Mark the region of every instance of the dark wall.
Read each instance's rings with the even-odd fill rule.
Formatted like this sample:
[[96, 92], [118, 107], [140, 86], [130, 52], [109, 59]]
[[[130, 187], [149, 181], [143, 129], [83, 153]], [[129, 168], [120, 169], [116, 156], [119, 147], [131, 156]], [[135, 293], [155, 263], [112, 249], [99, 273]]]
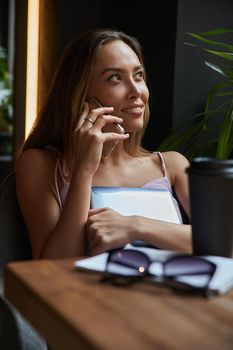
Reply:
[[151, 87], [151, 117], [144, 140], [144, 145], [152, 151], [170, 131], [172, 123], [172, 107], [175, 45], [176, 25], [176, 17], [177, 1], [171, 1], [157, 0], [155, 4], [153, 1], [146, 1], [145, 6], [142, 1], [128, 0], [108, 1], [104, 0], [96, 1], [88, 0], [84, 1], [68, 0], [59, 0], [60, 33], [59, 34], [60, 50], [64, 49], [68, 42], [79, 33], [89, 29], [101, 27], [107, 27], [119, 29], [124, 31], [128, 34], [136, 36], [139, 40], [144, 50], [145, 60]]
[[[233, 29], [233, 0], [178, 0], [177, 32], [175, 66], [174, 102], [173, 107], [173, 126], [175, 126], [187, 118], [195, 114], [203, 111], [208, 91], [213, 85], [223, 79], [220, 74], [215, 72], [204, 64], [203, 60], [213, 60], [212, 56], [197, 48], [185, 45], [184, 42], [196, 42], [185, 32], [203, 32], [222, 27]], [[233, 35], [227, 36], [220, 36], [218, 40], [231, 40], [233, 43]]]
[[197, 49], [183, 44], [189, 39], [184, 33], [188, 31], [201, 32], [221, 27], [228, 27], [233, 28], [233, 0], [159, 0], [155, 1], [121, 0], [116, 1], [94, 0], [78, 1], [74, 0], [57, 0], [60, 20], [59, 41], [59, 52], [79, 33], [92, 28], [104, 27], [117, 28], [137, 37], [143, 47], [146, 65], [150, 80], [151, 96], [150, 100], [151, 110], [151, 118], [143, 142], [144, 146], [151, 150], [155, 149], [177, 124], [196, 113], [203, 111], [203, 107], [205, 102], [208, 90], [213, 84], [219, 81], [221, 77], [203, 64], [203, 53]]

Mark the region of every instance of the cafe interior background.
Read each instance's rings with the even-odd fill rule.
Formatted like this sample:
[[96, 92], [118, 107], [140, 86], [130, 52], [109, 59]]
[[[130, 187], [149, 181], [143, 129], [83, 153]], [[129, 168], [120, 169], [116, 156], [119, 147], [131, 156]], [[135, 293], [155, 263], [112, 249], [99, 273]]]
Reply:
[[[137, 37], [142, 45], [147, 69], [150, 80], [151, 98], [150, 104], [151, 112], [151, 117], [148, 128], [143, 140], [144, 146], [151, 150], [155, 150], [182, 123], [196, 114], [203, 112], [208, 92], [214, 84], [223, 81], [224, 77], [208, 67], [203, 63], [207, 59], [205, 51], [184, 43], [193, 43], [192, 38], [186, 32], [200, 33], [219, 28], [233, 29], [232, 17], [233, 13], [233, 2], [229, 0], [160, 0], [154, 1], [120, 0], [116, 1], [96, 0], [77, 1], [73, 0], [0, 0], [0, 181], [14, 169], [14, 165], [17, 154], [23, 141], [28, 134], [34, 119], [43, 101], [59, 57], [66, 45], [79, 33], [92, 28], [103, 27], [117, 28]], [[232, 41], [233, 34], [229, 33], [225, 40]]]
[[[89, 29], [101, 27], [117, 28], [137, 37], [142, 45], [150, 83], [151, 95], [151, 117], [148, 128], [143, 140], [144, 146], [151, 150], [161, 147], [161, 143], [175, 131], [178, 126], [204, 110], [209, 90], [216, 84], [227, 78], [205, 65], [204, 61], [213, 57], [197, 47], [185, 44], [185, 42], [193, 43], [193, 38], [186, 33], [201, 33], [219, 28], [233, 29], [233, 0], [159, 0], [155, 1], [121, 0], [114, 1], [108, 0], [0, 0], [0, 181], [13, 171], [16, 158], [22, 144], [29, 132], [35, 117], [43, 102], [60, 54], [68, 43], [78, 34]], [[218, 347], [218, 344], [228, 344], [230, 349], [232, 344], [230, 334], [231, 298], [205, 304], [196, 300], [189, 306], [189, 299], [180, 298], [177, 305], [177, 299], [166, 302], [153, 292], [153, 306], [150, 314], [159, 315], [157, 326], [150, 322], [151, 318], [146, 314], [145, 323], [139, 333], [146, 329], [155, 335], [159, 327], [165, 329], [164, 335], [168, 342], [173, 341], [172, 332], [176, 339], [186, 345], [184, 348], [189, 348], [190, 342], [194, 342], [193, 348], [204, 348], [203, 344], [209, 344], [209, 348], [223, 349], [225, 345]], [[22, 330], [30, 340], [31, 349], [45, 349], [44, 340], [36, 335], [29, 324], [23, 323]], [[224, 36], [217, 36], [218, 40], [233, 42], [233, 36], [231, 32]], [[177, 322], [180, 311], [191, 321], [185, 324]], [[3, 276], [0, 268], [0, 295], [3, 289]], [[160, 317], [164, 313], [157, 310], [170, 310], [169, 317]], [[38, 320], [49, 331], [52, 324]], [[6, 333], [10, 329], [2, 313], [4, 321], [0, 325], [5, 325]], [[166, 318], [171, 327], [166, 329], [163, 322]], [[137, 307], [141, 308], [141, 294]], [[69, 287], [66, 291], [73, 293], [73, 289]], [[181, 331], [177, 329], [178, 324], [182, 324]], [[5, 335], [1, 328], [1, 333], [3, 340]], [[58, 338], [58, 333], [54, 335], [54, 339]], [[177, 326], [173, 327], [172, 319]], [[186, 344], [189, 335], [191, 340]], [[197, 334], [201, 334], [201, 342]], [[26, 310], [31, 309], [26, 304]], [[139, 318], [132, 318], [137, 322]], [[196, 334], [194, 330], [200, 330]], [[10, 334], [9, 338], [15, 338]], [[123, 327], [128, 331], [122, 322]]]

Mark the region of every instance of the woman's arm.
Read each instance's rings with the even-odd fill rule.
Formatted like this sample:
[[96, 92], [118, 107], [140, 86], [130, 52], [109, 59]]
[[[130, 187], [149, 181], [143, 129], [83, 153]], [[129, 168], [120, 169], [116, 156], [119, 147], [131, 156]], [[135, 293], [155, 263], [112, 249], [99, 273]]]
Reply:
[[163, 153], [163, 157], [166, 164], [167, 172], [170, 179], [169, 179], [174, 190], [182, 207], [190, 219], [190, 211], [189, 196], [188, 181], [188, 177], [186, 171], [187, 167], [189, 167], [189, 163], [187, 159], [181, 154], [177, 152], [172, 151]]
[[[88, 105], [86, 103], [83, 113], [73, 134], [74, 146], [72, 173], [69, 189], [63, 209], [61, 212], [53, 191], [55, 164], [55, 160], [48, 151], [32, 149], [26, 151], [22, 153], [18, 161], [16, 173], [17, 185], [17, 194], [19, 202], [30, 236], [34, 258], [58, 258], [78, 256], [83, 256], [86, 252], [86, 246], [85, 227], [90, 206], [90, 191], [93, 177], [99, 165], [102, 155], [103, 144], [107, 141], [123, 140], [128, 138], [128, 134], [122, 135], [115, 133], [102, 133], [101, 130], [106, 123], [122, 123], [121, 119], [108, 114], [113, 112], [113, 108], [105, 107], [93, 110], [89, 113]], [[88, 116], [95, 122], [94, 125], [84, 120]]]
[[31, 241], [33, 256], [35, 258], [60, 258], [65, 257], [80, 256], [85, 254], [85, 245], [84, 228], [88, 213], [90, 201], [90, 190], [92, 177], [78, 172], [72, 177], [70, 187], [64, 207], [61, 212], [53, 191], [54, 177], [55, 161], [48, 152], [33, 149], [24, 152], [19, 159], [16, 172], [17, 186], [17, 194], [19, 202], [29, 233]]
[[[103, 209], [90, 210], [89, 217], [87, 224], [87, 230], [90, 250], [91, 254], [97, 254], [107, 250], [121, 247], [130, 242], [137, 240], [143, 240], [154, 246], [164, 249], [175, 250], [187, 252], [191, 252], [191, 226], [189, 225], [171, 223], [159, 220], [150, 219], [139, 216], [123, 216], [110, 209], [102, 208]], [[167, 152], [163, 154], [169, 176], [171, 183], [175, 190], [178, 198], [188, 216], [189, 214], [189, 205], [188, 182], [185, 170], [189, 164], [186, 158], [176, 152]]]
[[89, 253], [92, 255], [98, 254], [109, 250], [119, 248], [135, 240], [143, 240], [152, 245], [161, 249], [176, 250], [186, 252], [191, 252], [191, 226], [189, 225], [171, 223], [159, 220], [151, 219], [140, 216], [124, 216], [109, 208], [103, 208], [99, 209], [95, 209], [90, 211], [87, 223], [87, 230], [89, 246]]

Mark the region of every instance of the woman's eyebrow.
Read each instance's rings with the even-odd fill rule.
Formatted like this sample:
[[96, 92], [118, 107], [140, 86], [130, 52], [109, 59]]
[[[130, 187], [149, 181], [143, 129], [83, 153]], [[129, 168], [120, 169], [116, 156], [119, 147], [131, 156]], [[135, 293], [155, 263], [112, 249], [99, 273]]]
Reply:
[[[125, 70], [121, 68], [115, 67], [109, 67], [105, 69], [100, 73], [100, 77], [101, 76], [109, 72], [115, 72], [124, 73]], [[139, 65], [135, 67], [134, 67], [133, 71], [137, 71], [138, 70], [143, 68], [141, 67], [143, 66]]]
[[124, 70], [120, 68], [114, 67], [110, 67], [105, 69], [101, 72], [100, 76], [101, 74], [101, 76], [109, 72], [123, 72]]

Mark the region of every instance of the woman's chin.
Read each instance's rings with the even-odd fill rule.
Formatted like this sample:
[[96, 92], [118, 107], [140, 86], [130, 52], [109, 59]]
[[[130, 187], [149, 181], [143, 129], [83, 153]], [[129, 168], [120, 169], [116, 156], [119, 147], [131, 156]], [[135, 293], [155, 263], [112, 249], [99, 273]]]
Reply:
[[131, 122], [129, 125], [125, 125], [124, 128], [126, 133], [133, 133], [141, 131], [143, 127], [143, 122], [139, 121], [137, 122], [131, 124]]

